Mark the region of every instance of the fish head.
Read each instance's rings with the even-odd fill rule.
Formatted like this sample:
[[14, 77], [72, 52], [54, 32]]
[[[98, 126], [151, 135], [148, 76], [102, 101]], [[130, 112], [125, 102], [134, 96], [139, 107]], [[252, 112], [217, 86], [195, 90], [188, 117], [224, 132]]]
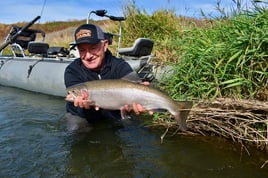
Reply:
[[74, 102], [75, 99], [79, 96], [84, 97], [82, 98], [87, 98], [89, 97], [88, 90], [85, 88], [70, 87], [68, 88], [67, 89], [68, 94], [65, 99], [65, 100], [70, 102]]

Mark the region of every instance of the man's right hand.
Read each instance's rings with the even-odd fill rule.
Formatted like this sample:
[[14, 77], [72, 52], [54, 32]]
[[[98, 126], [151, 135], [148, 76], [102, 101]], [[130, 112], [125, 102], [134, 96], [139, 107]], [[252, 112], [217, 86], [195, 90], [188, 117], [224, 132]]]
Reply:
[[[83, 108], [86, 109], [90, 109], [93, 104], [94, 106], [94, 101], [92, 101], [88, 98], [90, 98], [88, 92], [84, 90], [81, 90], [79, 95], [76, 97], [74, 99], [72, 98], [74, 97], [70, 94], [69, 93], [66, 97], [67, 102], [68, 100], [69, 99], [73, 99], [73, 103], [74, 101], [74, 106], [77, 107]], [[99, 110], [99, 107], [97, 106], [94, 107], [96, 108], [94, 109]]]

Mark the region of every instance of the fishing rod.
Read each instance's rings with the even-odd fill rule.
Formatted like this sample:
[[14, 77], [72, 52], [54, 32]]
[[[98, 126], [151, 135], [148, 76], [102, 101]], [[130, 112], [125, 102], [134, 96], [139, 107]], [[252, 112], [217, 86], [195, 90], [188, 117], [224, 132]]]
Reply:
[[12, 44], [21, 33], [26, 30], [31, 26], [38, 20], [42, 17], [41, 16], [37, 16], [37, 17], [23, 27], [15, 34], [11, 36], [7, 39], [6, 40], [0, 47], [0, 52], [6, 47], [10, 44]]

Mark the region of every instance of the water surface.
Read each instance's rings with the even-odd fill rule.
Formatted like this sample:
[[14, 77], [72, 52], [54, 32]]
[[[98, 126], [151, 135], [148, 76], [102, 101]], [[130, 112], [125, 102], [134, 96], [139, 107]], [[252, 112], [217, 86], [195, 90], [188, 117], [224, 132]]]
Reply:
[[164, 131], [147, 128], [143, 127], [140, 123], [140, 119], [135, 119], [131, 121], [124, 127], [115, 127], [108, 121], [103, 121], [96, 124], [93, 131], [89, 133], [79, 134], [70, 133], [66, 131], [64, 116], [65, 110], [65, 102], [63, 98], [39, 94], [17, 89], [0, 86], [0, 148], [1, 152], [0, 163], [0, 177], [171, 177], [194, 178], [226, 178], [224, 177], [263, 178], [268, 177], [268, 167], [260, 168], [264, 162], [268, 159], [267, 155], [253, 149], [249, 149], [250, 155], [243, 150], [241, 152], [241, 146], [232, 142], [212, 137], [183, 136], [179, 135], [175, 136], [171, 136], [172, 133], [165, 137], [163, 145], [160, 142], [160, 137]]

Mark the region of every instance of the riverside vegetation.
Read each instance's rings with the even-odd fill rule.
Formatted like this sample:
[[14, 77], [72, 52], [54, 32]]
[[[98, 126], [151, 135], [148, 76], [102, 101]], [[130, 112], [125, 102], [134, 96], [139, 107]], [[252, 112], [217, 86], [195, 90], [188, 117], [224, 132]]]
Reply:
[[[124, 36], [130, 37], [123, 42], [128, 45], [132, 40], [140, 36], [152, 38], [155, 42], [154, 50], [156, 55], [160, 60], [157, 62], [172, 65], [175, 71], [174, 75], [170, 78], [164, 79], [160, 82], [159, 87], [168, 92], [174, 99], [178, 100], [191, 99], [196, 101], [187, 123], [189, 131], [189, 133], [207, 135], [219, 135], [238, 142], [242, 144], [252, 144], [261, 149], [267, 148], [268, 140], [267, 136], [268, 112], [268, 62], [268, 10], [263, 6], [253, 3], [253, 8], [242, 11], [239, 8], [233, 9], [231, 15], [226, 15], [225, 11], [221, 11], [222, 16], [219, 18], [205, 18], [201, 20], [191, 19], [183, 17], [177, 17], [173, 11], [157, 11], [151, 16], [138, 10], [133, 6], [129, 6], [127, 10], [128, 20], [124, 25]], [[157, 115], [155, 120], [150, 124], [162, 125], [168, 128], [172, 127], [175, 123], [165, 115]], [[217, 6], [220, 11], [221, 6]], [[238, 3], [241, 1], [233, 1]]]
[[[176, 16], [175, 12], [171, 10], [159, 10], [148, 16], [145, 10], [136, 9], [135, 4], [129, 4], [125, 7], [124, 12], [127, 20], [123, 22], [123, 35], [121, 46], [131, 46], [134, 40], [139, 37], [145, 37], [153, 39], [155, 43], [153, 52], [157, 58], [155, 61], [158, 65], [172, 65], [175, 72], [171, 77], [162, 79], [159, 83], [158, 87], [166, 91], [174, 100], [194, 100], [195, 103], [187, 121], [188, 129], [188, 134], [219, 135], [235, 141], [241, 143], [243, 147], [247, 144], [257, 146], [258, 149], [264, 150], [268, 144], [268, 77], [268, 10], [263, 6], [259, 6], [254, 0], [252, 9], [242, 10], [236, 6], [229, 15], [221, 9], [219, 3], [217, 8], [222, 16], [209, 18], [204, 15], [204, 19], [199, 19]], [[69, 43], [72, 41], [74, 28], [86, 21], [61, 22], [52, 22], [44, 24], [37, 24], [32, 27], [42, 29], [47, 33], [62, 29], [73, 29], [67, 34], [60, 31], [52, 38], [55, 44], [51, 41], [47, 41], [51, 46], [58, 45], [59, 40], [62, 46], [68, 47]], [[164, 114], [155, 114], [153, 121], [148, 121], [149, 126], [163, 126], [168, 129], [175, 129], [175, 122], [169, 118], [171, 116]], [[98, 21], [92, 23], [97, 23], [103, 27], [105, 31], [117, 32], [119, 24], [106, 21]], [[116, 40], [114, 40], [114, 44], [110, 47], [114, 53], [116, 49]], [[239, 6], [239, 0], [234, 1]]]

